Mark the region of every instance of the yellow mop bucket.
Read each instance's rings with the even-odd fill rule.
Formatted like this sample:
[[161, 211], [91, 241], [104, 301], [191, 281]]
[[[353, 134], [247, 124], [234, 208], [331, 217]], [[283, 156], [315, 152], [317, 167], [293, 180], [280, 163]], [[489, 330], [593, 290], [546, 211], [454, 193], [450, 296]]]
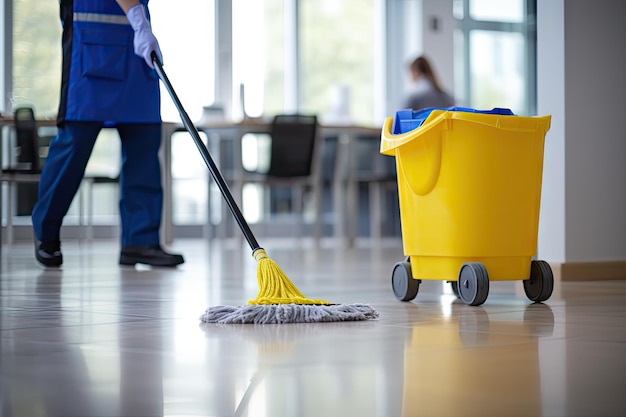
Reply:
[[381, 153], [396, 157], [398, 187], [403, 244], [406, 260], [395, 265], [391, 283], [397, 298], [406, 301], [415, 298], [421, 280], [443, 280], [452, 282], [454, 292], [467, 304], [481, 305], [487, 298], [490, 280], [523, 280], [527, 296], [533, 301], [545, 301], [552, 294], [553, 280], [551, 269], [545, 261], [531, 261], [536, 252], [545, 136], [550, 126], [551, 116], [517, 117], [508, 108], [485, 111], [454, 107], [445, 109], [404, 110], [387, 119], [382, 130]]

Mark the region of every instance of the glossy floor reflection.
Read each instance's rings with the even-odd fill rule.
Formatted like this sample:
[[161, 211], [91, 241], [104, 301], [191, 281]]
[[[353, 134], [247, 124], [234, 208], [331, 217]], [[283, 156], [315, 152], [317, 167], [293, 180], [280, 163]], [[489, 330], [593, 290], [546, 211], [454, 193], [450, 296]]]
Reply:
[[554, 295], [544, 304], [532, 304], [526, 299], [520, 282], [492, 283], [487, 303], [477, 308], [460, 303], [443, 282], [424, 282], [415, 301], [403, 304], [394, 298], [390, 283], [392, 266], [403, 257], [399, 240], [345, 250], [333, 247], [313, 249], [294, 239], [263, 242], [269, 254], [285, 271], [305, 295], [342, 303], [369, 302], [380, 312], [380, 320], [348, 323], [224, 326], [201, 324], [197, 318], [209, 305], [239, 305], [256, 296], [256, 264], [243, 244], [180, 240], [171, 247], [184, 253], [188, 262], [176, 270], [117, 267], [117, 242], [64, 242], [65, 265], [61, 271], [42, 270], [34, 263], [31, 244], [3, 245], [0, 290], [0, 416], [74, 416], [360, 416], [625, 416], [624, 393], [626, 380], [626, 281], [574, 283], [556, 283]]

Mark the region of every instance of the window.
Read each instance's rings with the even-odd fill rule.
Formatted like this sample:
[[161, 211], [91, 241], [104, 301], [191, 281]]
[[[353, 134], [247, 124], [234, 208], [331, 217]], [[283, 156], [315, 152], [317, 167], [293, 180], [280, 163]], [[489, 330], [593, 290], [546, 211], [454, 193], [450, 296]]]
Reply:
[[[61, 77], [61, 27], [58, 2], [46, 0], [13, 1], [13, 69], [12, 90], [8, 92], [9, 103], [14, 107], [21, 105], [30, 105], [34, 107], [37, 118], [52, 118], [56, 117], [58, 106]], [[13, 109], [7, 109], [8, 113]]]
[[523, 23], [525, 19], [524, 8], [524, 0], [508, 0], [504, 2], [501, 0], [471, 0], [469, 4], [469, 14], [473, 20], [482, 21], [493, 21], [504, 22]]
[[[153, 30], [158, 39], [163, 56], [164, 69], [191, 120], [196, 122], [203, 117], [203, 107], [213, 105], [215, 100], [215, 4], [214, 0], [185, 0], [184, 6], [174, 1], [150, 1], [150, 7]], [[174, 223], [178, 225], [207, 224], [208, 178], [208, 171], [190, 135], [186, 132], [174, 133], [172, 139], [172, 211]], [[161, 83], [161, 114], [163, 121], [181, 123], [181, 118], [168, 92]], [[206, 137], [202, 133], [201, 138], [206, 142]]]
[[458, 28], [455, 39], [456, 84], [462, 88], [457, 89], [457, 94], [463, 104], [473, 108], [488, 109], [495, 107], [506, 107], [521, 115], [533, 115], [536, 110], [536, 87], [535, 64], [536, 38], [535, 20], [536, 0], [512, 0], [505, 2], [494, 0], [454, 0], [454, 14], [458, 21]]
[[[321, 123], [359, 123], [368, 125], [375, 122], [375, 75], [377, 66], [382, 67], [384, 63], [375, 61], [376, 48], [379, 44], [376, 20], [376, 0], [239, 0], [233, 2], [233, 83], [235, 97], [243, 89], [244, 104], [235, 105], [234, 115], [243, 106], [246, 116], [269, 118], [277, 114], [298, 112], [318, 115]], [[251, 222], [259, 221], [263, 203], [259, 185], [249, 184], [244, 187], [244, 201], [257, 204], [243, 204], [245, 217]], [[255, 148], [263, 145], [261, 138], [250, 136], [246, 138], [251, 144], [244, 147], [244, 163], [256, 163]]]
[[[202, 115], [203, 107], [213, 104], [215, 99], [214, 42], [214, 1], [200, 0], [185, 0], [184, 6], [174, 1], [151, 1], [149, 5], [153, 30], [159, 42], [163, 57], [164, 68], [191, 120], [198, 120]], [[180, 122], [180, 116], [166, 90], [162, 87], [161, 114], [164, 121]]]
[[374, 0], [302, 0], [300, 4], [299, 21], [300, 106], [304, 112], [318, 113], [323, 121], [352, 122], [371, 124], [374, 118], [374, 80], [375, 31]]
[[245, 111], [250, 116], [271, 116], [278, 113], [299, 111], [318, 114], [322, 120], [350, 119], [354, 122], [369, 123], [374, 121], [374, 92], [375, 52], [372, 46], [376, 45], [375, 0], [239, 0], [233, 3], [233, 83], [236, 89], [243, 84], [245, 93]]
[[238, 97], [240, 93], [239, 88], [243, 89], [243, 103], [237, 103], [239, 112], [243, 112], [241, 105], [245, 105], [245, 114], [251, 117], [257, 117], [283, 112], [285, 107], [285, 90], [290, 70], [286, 53], [286, 38], [285, 9], [290, 1], [278, 0], [239, 0], [233, 2], [233, 20], [232, 24], [233, 38], [233, 84], [235, 88], [234, 96]]

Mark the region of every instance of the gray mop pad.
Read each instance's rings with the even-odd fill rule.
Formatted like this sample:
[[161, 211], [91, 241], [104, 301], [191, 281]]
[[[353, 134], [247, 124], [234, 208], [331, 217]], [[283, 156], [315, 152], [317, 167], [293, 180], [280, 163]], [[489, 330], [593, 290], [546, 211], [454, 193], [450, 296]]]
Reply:
[[375, 319], [379, 317], [379, 313], [370, 306], [365, 304], [344, 304], [322, 305], [300, 304], [270, 304], [254, 305], [238, 306], [217, 306], [208, 308], [200, 318], [202, 322], [208, 323], [231, 324], [271, 324], [294, 323], [305, 323], [351, 321], [355, 321]]

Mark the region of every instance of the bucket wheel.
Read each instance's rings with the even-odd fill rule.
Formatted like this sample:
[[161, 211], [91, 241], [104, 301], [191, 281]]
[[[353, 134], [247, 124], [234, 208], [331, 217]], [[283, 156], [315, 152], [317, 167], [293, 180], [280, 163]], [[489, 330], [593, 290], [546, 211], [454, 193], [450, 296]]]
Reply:
[[458, 285], [459, 298], [465, 303], [469, 305], [476, 306], [483, 304], [486, 300], [489, 292], [489, 281], [487, 271], [483, 264], [479, 262], [469, 262], [462, 265], [459, 272]]
[[529, 279], [523, 281], [524, 291], [529, 299], [534, 302], [542, 302], [550, 298], [553, 290], [554, 280], [552, 271], [548, 263], [544, 261], [533, 260], [531, 263], [531, 275]]
[[411, 258], [406, 258], [405, 261], [402, 261], [395, 264], [392, 275], [392, 288], [397, 299], [401, 301], [410, 301], [414, 299], [418, 292], [421, 281], [413, 278], [412, 275], [411, 265], [409, 259]]

